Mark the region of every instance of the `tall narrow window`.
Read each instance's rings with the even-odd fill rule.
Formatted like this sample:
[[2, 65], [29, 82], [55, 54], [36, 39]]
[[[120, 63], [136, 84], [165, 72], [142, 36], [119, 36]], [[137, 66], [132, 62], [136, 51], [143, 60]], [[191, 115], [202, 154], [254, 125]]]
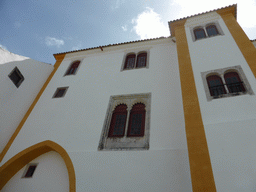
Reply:
[[206, 30], [209, 37], [211, 36], [215, 36], [219, 34], [219, 33], [215, 25], [210, 25], [206, 27]]
[[196, 40], [204, 38], [206, 38], [206, 36], [205, 32], [203, 28], [196, 28], [198, 29], [194, 29], [195, 38]]
[[226, 91], [223, 84], [222, 80], [219, 76], [215, 75], [210, 75], [212, 76], [207, 77], [207, 81], [211, 96], [218, 96], [224, 94], [226, 94]]
[[76, 72], [80, 64], [80, 61], [75, 61], [69, 68], [66, 73], [65, 75], [74, 75]]
[[53, 98], [59, 98], [64, 97], [68, 88], [69, 87], [64, 87], [60, 88], [57, 88], [53, 96]]
[[137, 57], [136, 68], [146, 67], [147, 57], [147, 53], [140, 53]]
[[125, 128], [127, 116], [127, 106], [125, 104], [121, 104], [116, 107], [112, 115], [112, 119], [111, 120], [109, 132], [108, 136], [111, 137], [123, 137], [125, 133]]
[[134, 105], [130, 113], [129, 123], [127, 136], [130, 137], [140, 137], [144, 136], [145, 120], [145, 113], [146, 113], [145, 109], [145, 105], [140, 103], [135, 105]]
[[245, 89], [243, 83], [240, 78], [238, 74], [239, 73], [233, 72], [229, 72], [225, 74], [224, 77], [225, 80], [229, 91], [231, 93], [245, 92]]
[[124, 69], [133, 69], [135, 65], [135, 61], [136, 55], [135, 54], [131, 54], [127, 56], [126, 59]]

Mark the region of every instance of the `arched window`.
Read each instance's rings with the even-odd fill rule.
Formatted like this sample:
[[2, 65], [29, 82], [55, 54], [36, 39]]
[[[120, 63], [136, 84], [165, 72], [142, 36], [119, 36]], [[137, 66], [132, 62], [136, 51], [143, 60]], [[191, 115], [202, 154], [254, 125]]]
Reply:
[[206, 27], [206, 30], [209, 37], [211, 36], [215, 36], [219, 34], [219, 33], [215, 25], [210, 25]]
[[137, 57], [136, 68], [146, 67], [147, 57], [147, 53], [140, 53]]
[[240, 78], [238, 74], [239, 73], [233, 72], [229, 72], [225, 74], [224, 77], [226, 83], [229, 91], [231, 93], [245, 92], [245, 89], [243, 83]]
[[225, 89], [221, 78], [217, 75], [212, 75], [207, 77], [207, 81], [211, 96], [218, 96], [224, 94], [226, 94], [226, 90]]
[[116, 107], [112, 115], [111, 124], [110, 122], [110, 127], [108, 135], [108, 137], [123, 137], [125, 133], [125, 128], [127, 116], [127, 106], [125, 104], [121, 104]]
[[80, 64], [80, 61], [75, 61], [69, 68], [66, 73], [65, 75], [70, 75], [75, 74]]
[[144, 136], [145, 122], [145, 113], [146, 113], [145, 109], [145, 105], [140, 103], [135, 105], [134, 105], [130, 113], [129, 123], [127, 135], [129, 137], [140, 137]]
[[131, 55], [127, 55], [126, 57], [124, 69], [133, 69], [135, 65], [135, 61], [136, 55], [134, 54], [129, 54]]
[[201, 39], [206, 37], [206, 36], [205, 32], [203, 28], [196, 28], [198, 29], [194, 29], [195, 38], [196, 40]]

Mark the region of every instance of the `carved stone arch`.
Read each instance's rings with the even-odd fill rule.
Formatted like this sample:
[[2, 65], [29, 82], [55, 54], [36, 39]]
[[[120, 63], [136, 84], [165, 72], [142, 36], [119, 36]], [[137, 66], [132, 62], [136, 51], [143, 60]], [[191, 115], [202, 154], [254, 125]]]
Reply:
[[131, 105], [131, 110], [133, 106], [137, 104], [141, 104], [140, 103], [145, 105], [145, 110], [147, 110], [147, 103], [144, 99], [140, 98], [141, 99], [137, 99], [133, 101]]
[[213, 72], [208, 74], [207, 73], [206, 78], [210, 76], [216, 75], [220, 77], [222, 77], [222, 74], [215, 72]]
[[236, 69], [227, 69], [229, 70], [225, 70], [223, 74], [223, 76], [227, 73], [232, 72], [236, 72], [239, 76], [239, 71]]
[[123, 101], [119, 101], [115, 103], [112, 108], [112, 113], [115, 109], [115, 108], [119, 106], [120, 105], [126, 105], [128, 107], [127, 103], [126, 103]]
[[68, 171], [69, 179], [69, 192], [75, 192], [76, 188], [76, 185], [75, 172], [73, 164], [68, 154], [65, 149], [56, 143], [52, 141], [48, 140], [41, 142], [30, 147], [20, 152], [13, 157], [9, 160], [2, 166], [0, 168], [0, 190], [4, 187], [7, 182], [21, 169], [27, 164], [34, 159], [45, 153], [52, 151], [59, 153], [63, 159], [66, 165]]

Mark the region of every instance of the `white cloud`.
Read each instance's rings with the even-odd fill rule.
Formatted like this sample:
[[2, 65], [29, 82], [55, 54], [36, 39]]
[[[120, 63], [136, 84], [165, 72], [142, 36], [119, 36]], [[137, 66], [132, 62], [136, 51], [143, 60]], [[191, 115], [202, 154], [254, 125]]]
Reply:
[[122, 27], [123, 31], [127, 31], [127, 25], [123, 26]]
[[185, 0], [174, 0], [174, 6], [175, 4], [179, 6], [180, 6], [181, 10], [177, 15], [177, 19], [200, 13], [227, 6], [238, 3], [237, 4], [237, 12], [238, 21], [242, 26], [243, 27], [248, 27], [248, 28], [256, 26], [256, 22], [253, 22], [253, 18], [256, 18], [256, 4], [255, 0], [224, 0], [226, 1], [220, 0], [211, 1], [199, 0], [195, 0], [191, 1]]
[[45, 39], [45, 42], [47, 46], [57, 46], [58, 48], [63, 45], [64, 45], [64, 40], [53, 38], [55, 37], [51, 37], [47, 36]]
[[80, 42], [78, 45], [72, 47], [72, 50], [78, 50], [82, 49], [82, 46]]
[[112, 10], [117, 9], [119, 8], [121, 4], [123, 4], [125, 0], [116, 0], [112, 6], [111, 5]]
[[136, 18], [132, 20], [132, 24], [134, 24], [134, 26], [132, 30], [134, 30], [138, 36], [140, 36], [141, 39], [153, 38], [163, 36], [170, 36], [170, 31], [169, 33], [168, 25], [164, 22], [161, 19], [160, 15], [157, 13], [151, 8], [147, 7], [145, 11], [139, 14]]

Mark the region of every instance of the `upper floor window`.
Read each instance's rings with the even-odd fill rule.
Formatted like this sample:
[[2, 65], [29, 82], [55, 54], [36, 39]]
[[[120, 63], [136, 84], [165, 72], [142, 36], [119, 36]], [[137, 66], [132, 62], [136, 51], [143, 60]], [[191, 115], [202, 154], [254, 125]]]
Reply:
[[211, 96], [218, 96], [224, 94], [226, 94], [226, 90], [225, 90], [223, 82], [221, 78], [217, 75], [212, 75], [207, 77], [207, 81]]
[[241, 67], [239, 66], [235, 66], [231, 67], [214, 70], [207, 72], [203, 72], [202, 75], [204, 87], [205, 87], [207, 100], [209, 101], [213, 99], [224, 97], [228, 97], [232, 96], [248, 94], [254, 94], [246, 77]]
[[229, 92], [232, 93], [245, 92], [245, 89], [243, 83], [240, 78], [238, 74], [239, 73], [233, 72], [227, 72], [229, 73], [225, 73], [224, 78]]
[[60, 87], [62, 88], [57, 88], [53, 96], [53, 98], [59, 98], [64, 97], [67, 91], [68, 87]]
[[75, 75], [78, 68], [80, 64], [80, 61], [76, 61], [72, 63], [65, 74], [66, 75]]
[[17, 67], [16, 66], [8, 76], [9, 76], [9, 77], [17, 88], [19, 87], [24, 80], [24, 77], [23, 76]]
[[196, 40], [201, 39], [206, 37], [206, 36], [205, 32], [203, 28], [196, 28], [198, 29], [194, 29], [194, 32]]
[[37, 165], [38, 164], [28, 164], [26, 168], [24, 173], [23, 174], [22, 178], [32, 178], [33, 175], [36, 169]]
[[209, 37], [214, 36], [219, 34], [219, 33], [216, 26], [214, 25], [210, 25], [206, 27], [206, 30]]
[[147, 52], [144, 52], [136, 54], [134, 53], [130, 53], [126, 55], [125, 61], [123, 69], [125, 70], [127, 69], [142, 68], [147, 66], [147, 56], [148, 58]]
[[193, 39], [194, 41], [197, 40], [205, 38], [214, 36], [223, 34], [223, 32], [222, 32], [220, 27], [218, 23], [213, 23], [215, 24], [208, 24], [202, 25], [199, 27], [197, 27], [193, 28]]
[[139, 94], [116, 96], [111, 97], [109, 107], [105, 121], [100, 142], [98, 150], [102, 150], [106, 149], [111, 150], [119, 150], [126, 149], [124, 150], [137, 149], [149, 149], [149, 131], [150, 105], [151, 93], [145, 94]]

